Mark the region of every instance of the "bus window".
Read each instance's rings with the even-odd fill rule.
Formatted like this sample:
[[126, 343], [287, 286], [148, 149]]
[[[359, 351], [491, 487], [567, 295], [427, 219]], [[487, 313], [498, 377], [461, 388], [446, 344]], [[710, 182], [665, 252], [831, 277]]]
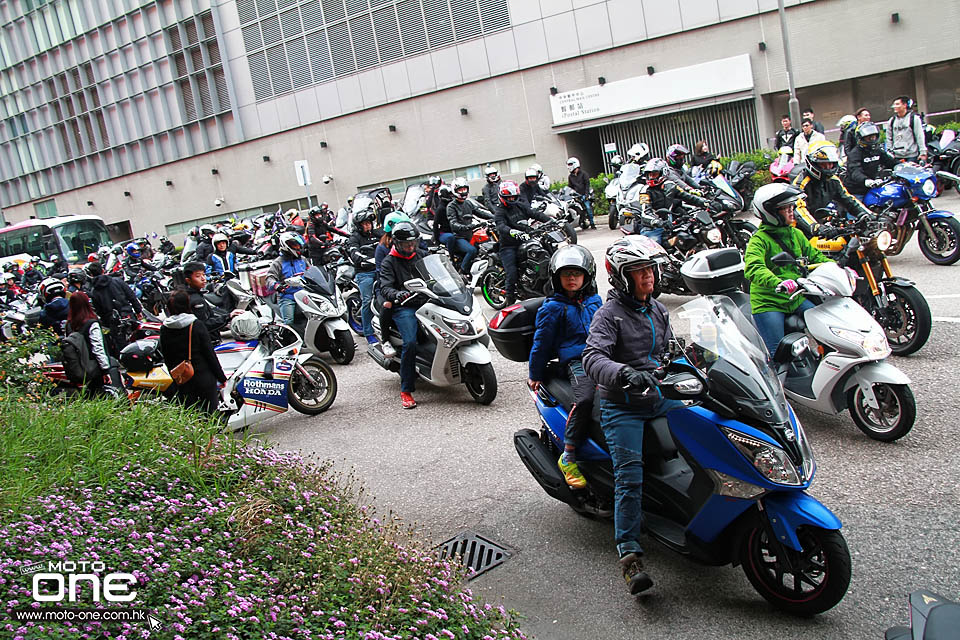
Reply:
[[64, 259], [71, 263], [76, 263], [86, 258], [90, 253], [94, 253], [102, 246], [110, 246], [112, 242], [102, 221], [89, 219], [71, 222], [54, 227], [54, 231], [59, 237], [59, 243], [62, 248]]

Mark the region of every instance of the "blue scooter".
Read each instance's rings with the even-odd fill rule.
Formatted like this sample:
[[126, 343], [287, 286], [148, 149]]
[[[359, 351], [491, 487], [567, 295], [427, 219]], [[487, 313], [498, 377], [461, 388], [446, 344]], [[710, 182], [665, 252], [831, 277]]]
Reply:
[[868, 191], [863, 198], [864, 204], [872, 210], [885, 216], [887, 221], [887, 229], [893, 238], [890, 248], [886, 251], [887, 255], [899, 255], [916, 230], [920, 249], [927, 259], [936, 265], [951, 265], [960, 260], [960, 222], [952, 212], [934, 209], [930, 201], [938, 192], [937, 179], [956, 182], [960, 182], [960, 177], [945, 171], [934, 171], [911, 163], [901, 163], [894, 168], [889, 179]]
[[[789, 406], [756, 330], [727, 296], [703, 296], [688, 302], [672, 315], [675, 337], [660, 388], [665, 397], [688, 401], [684, 407], [645, 423], [643, 504], [646, 533], [669, 548], [707, 565], [740, 564], [753, 587], [776, 608], [797, 615], [813, 615], [830, 609], [843, 598], [851, 578], [851, 558], [836, 515], [807, 493], [815, 472], [814, 457], [801, 424]], [[542, 425], [539, 431], [524, 428], [513, 435], [520, 459], [548, 495], [568, 504], [578, 513], [588, 516], [610, 511], [614, 497], [614, 479], [609, 451], [595, 413], [589, 440], [577, 450], [578, 465], [588, 484], [584, 490], [571, 490], [557, 466], [567, 417], [574, 397], [566, 377], [556, 370], [550, 371], [536, 393], [530, 391]], [[522, 361], [537, 305], [529, 301], [504, 310], [492, 320], [490, 333], [503, 356]]]

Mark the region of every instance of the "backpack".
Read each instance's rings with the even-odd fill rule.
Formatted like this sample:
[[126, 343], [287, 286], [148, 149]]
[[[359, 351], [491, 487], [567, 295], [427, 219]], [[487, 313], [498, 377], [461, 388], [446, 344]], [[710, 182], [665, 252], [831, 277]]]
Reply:
[[91, 354], [86, 335], [93, 321], [85, 324], [81, 330], [72, 332], [65, 338], [60, 341], [64, 371], [67, 378], [70, 382], [77, 384], [84, 384], [102, 373], [99, 364]]

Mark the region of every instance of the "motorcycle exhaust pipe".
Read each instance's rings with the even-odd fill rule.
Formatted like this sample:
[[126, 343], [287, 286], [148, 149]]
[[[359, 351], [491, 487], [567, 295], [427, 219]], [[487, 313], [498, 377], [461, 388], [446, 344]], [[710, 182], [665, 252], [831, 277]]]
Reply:
[[526, 467], [548, 495], [563, 502], [577, 506], [580, 502], [571, 491], [557, 465], [557, 457], [553, 451], [541, 441], [538, 433], [530, 429], [522, 429], [514, 434], [514, 443], [520, 458]]
[[376, 363], [384, 369], [395, 373], [399, 373], [400, 365], [399, 358], [394, 357], [394, 358], [387, 359], [382, 350], [382, 346], [379, 344], [368, 346], [367, 352]]
[[936, 174], [937, 177], [944, 180], [956, 183], [960, 183], [960, 177], [955, 174], [945, 171], [937, 171]]

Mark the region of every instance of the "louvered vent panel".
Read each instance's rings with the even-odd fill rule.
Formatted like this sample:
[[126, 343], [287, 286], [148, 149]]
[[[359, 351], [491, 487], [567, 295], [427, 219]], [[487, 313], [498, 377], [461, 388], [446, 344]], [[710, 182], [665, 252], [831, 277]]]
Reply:
[[269, 46], [277, 43], [281, 41], [282, 37], [279, 20], [277, 16], [275, 16], [262, 20], [261, 23], [264, 45]]
[[211, 12], [208, 11], [200, 15], [201, 24], [204, 31], [203, 38], [211, 38], [216, 36], [214, 21]]
[[428, 47], [426, 35], [424, 28], [423, 15], [419, 0], [404, 0], [396, 6], [403, 46], [404, 55], [408, 56], [426, 51]]
[[453, 18], [453, 24], [457, 42], [480, 36], [482, 32], [477, 0], [450, 0], [450, 5]]
[[174, 57], [175, 66], [177, 74], [177, 77], [184, 77], [187, 73], [187, 69], [186, 64], [185, 57], [183, 53], [176, 53]]
[[199, 42], [199, 36], [196, 24], [194, 20], [189, 20], [184, 23], [186, 33], [187, 41], [189, 45], [195, 44]]
[[256, 6], [254, 0], [237, 0], [237, 5], [238, 13], [241, 23], [241, 24], [256, 20]]
[[284, 49], [282, 45], [266, 49], [267, 61], [273, 86], [274, 93], [278, 95], [290, 91], [292, 87]]
[[201, 113], [201, 117], [207, 117], [213, 115], [214, 111], [211, 93], [206, 74], [198, 74], [196, 78], [197, 87], [200, 99]]
[[380, 58], [383, 63], [401, 58], [403, 53], [395, 11], [393, 6], [373, 12], [373, 21]]
[[257, 4], [258, 13], [261, 19], [265, 17], [276, 13], [277, 11], [275, 0], [256, 0]]
[[376, 9], [382, 7], [389, 6], [395, 4], [395, 0], [369, 0], [369, 2], [371, 9]]
[[345, 18], [345, 13], [343, 0], [322, 0], [322, 4], [325, 23], [329, 25], [333, 22]]
[[223, 67], [217, 67], [212, 70], [215, 88], [221, 111], [228, 111], [231, 107], [231, 101]]
[[505, 29], [510, 27], [510, 21], [508, 0], [481, 0], [480, 3], [482, 24], [484, 33], [489, 33]]
[[301, 34], [303, 30], [301, 26], [299, 13], [297, 9], [293, 9], [280, 14], [280, 20], [284, 39], [288, 39], [294, 36]]
[[169, 37], [170, 47], [171, 52], [178, 51], [182, 49], [182, 44], [180, 35], [178, 27], [175, 26], [167, 31]]
[[273, 96], [265, 55], [262, 51], [248, 56], [248, 59], [256, 100], [263, 100]]
[[376, 47], [371, 19], [370, 15], [368, 14], [350, 20], [350, 27], [358, 70], [366, 69], [375, 66], [379, 64], [379, 59]]
[[341, 23], [328, 28], [328, 35], [334, 70], [336, 76], [346, 75], [355, 71], [356, 67], [353, 55], [348, 28], [346, 23]]
[[312, 84], [312, 79], [309, 61], [305, 42], [303, 38], [297, 38], [286, 43], [287, 55], [294, 89], [302, 88]]
[[422, 0], [430, 49], [454, 43], [454, 35], [447, 0]]
[[252, 24], [242, 28], [242, 34], [245, 46], [246, 52], [249, 53], [262, 47], [263, 45], [261, 38], [259, 24]]
[[329, 50], [327, 44], [326, 31], [319, 31], [308, 35], [306, 39], [311, 68], [314, 82], [318, 83], [333, 79], [333, 74]]
[[277, 0], [278, 7], [282, 10], [289, 7], [296, 5], [297, 0]]
[[312, 0], [300, 6], [300, 9], [304, 30], [308, 32], [322, 26], [323, 24], [323, 18], [319, 0]]
[[367, 0], [345, 0], [346, 12], [348, 16], [353, 16], [368, 11], [369, 8]]
[[221, 58], [218, 45], [216, 40], [211, 40], [204, 44], [207, 48], [209, 58], [211, 66], [221, 63]]
[[193, 67], [195, 71], [203, 69], [204, 67], [201, 51], [199, 47], [195, 47], [191, 49], [190, 48], [189, 53]]
[[101, 110], [97, 110], [95, 114], [99, 131], [105, 146], [108, 147], [110, 146], [110, 141], [103, 114]]
[[186, 79], [179, 81], [179, 84], [183, 98], [186, 121], [192, 121], [197, 120], [197, 112], [192, 89], [189, 80]]

